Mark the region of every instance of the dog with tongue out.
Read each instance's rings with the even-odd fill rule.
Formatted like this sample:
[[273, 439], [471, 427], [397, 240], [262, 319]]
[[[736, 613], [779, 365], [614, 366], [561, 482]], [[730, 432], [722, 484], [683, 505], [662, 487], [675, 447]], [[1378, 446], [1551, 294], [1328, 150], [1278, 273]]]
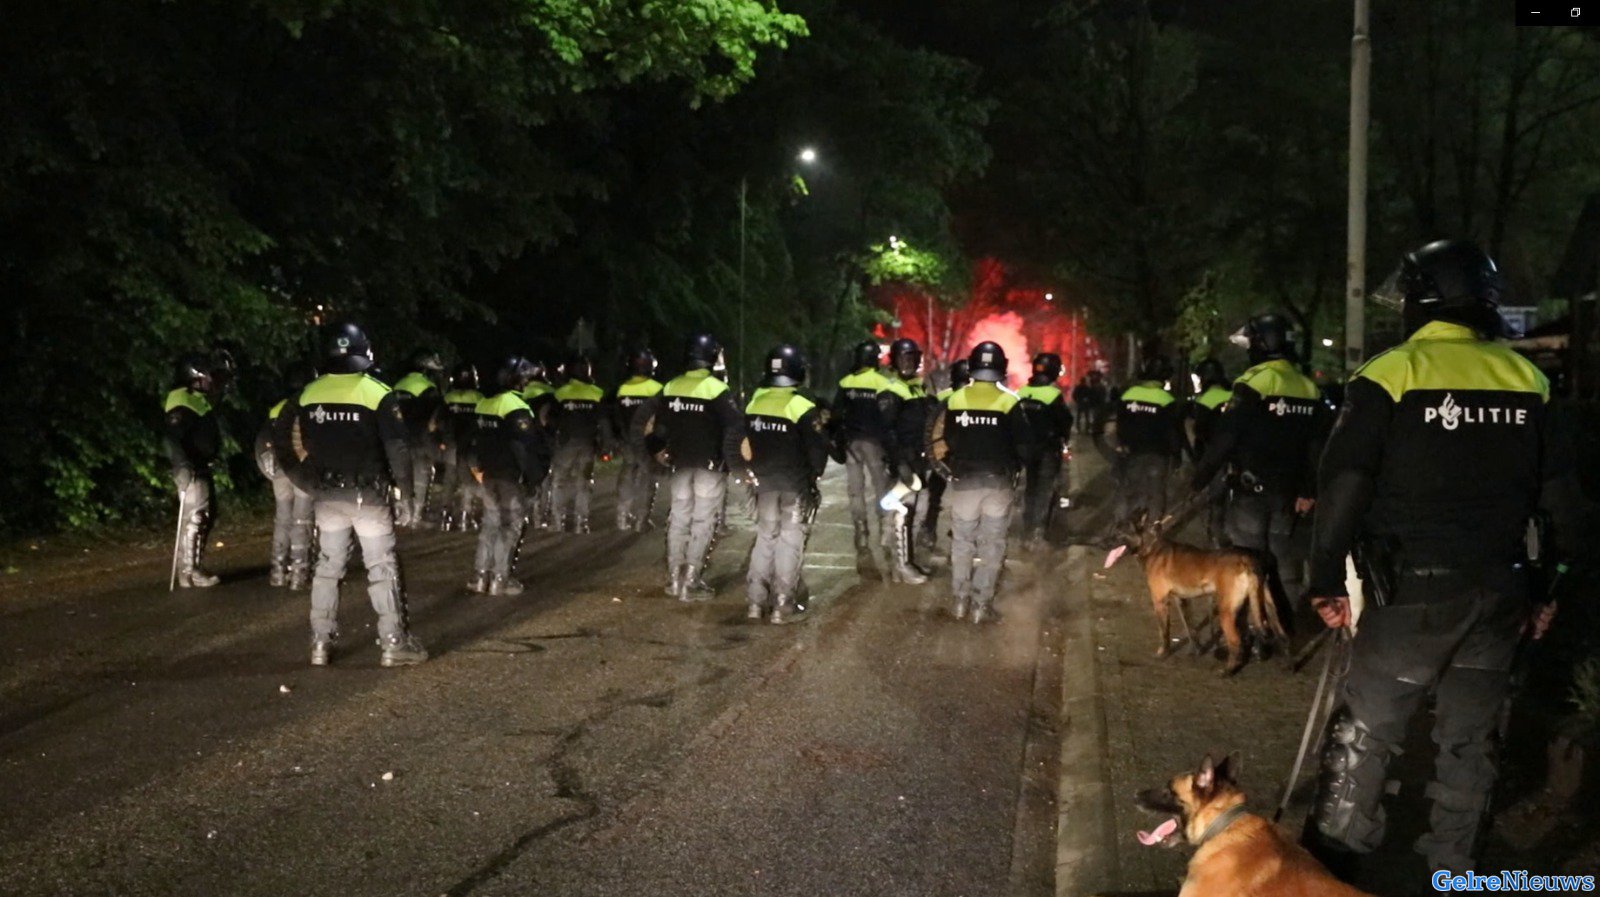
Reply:
[[1175, 776], [1165, 787], [1148, 789], [1137, 795], [1140, 808], [1168, 817], [1152, 829], [1136, 833], [1142, 845], [1174, 847], [1186, 843], [1197, 849], [1189, 864], [1179, 897], [1361, 897], [1365, 894], [1337, 880], [1308, 853], [1267, 820], [1246, 810], [1246, 799], [1235, 778], [1237, 760], [1231, 755], [1218, 762], [1207, 754], [1197, 770]]

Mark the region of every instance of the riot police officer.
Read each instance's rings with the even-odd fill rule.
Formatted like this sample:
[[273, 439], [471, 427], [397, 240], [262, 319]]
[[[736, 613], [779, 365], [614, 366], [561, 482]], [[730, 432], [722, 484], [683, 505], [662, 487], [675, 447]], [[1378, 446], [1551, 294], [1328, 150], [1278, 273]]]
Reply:
[[[1189, 411], [1192, 427], [1191, 455], [1197, 463], [1204, 457], [1212, 435], [1233, 391], [1222, 365], [1215, 358], [1206, 358], [1195, 366], [1194, 373], [1199, 382], [1200, 392], [1191, 400]], [[1208, 539], [1215, 548], [1226, 544], [1225, 519], [1227, 507], [1227, 496], [1224, 490], [1217, 489], [1215, 494], [1207, 500], [1206, 521]]]
[[[930, 480], [925, 490], [927, 497], [927, 508], [918, 536], [921, 546], [931, 554], [937, 546], [937, 522], [941, 513], [943, 497], [949, 483], [937, 465], [930, 465], [931, 473]], [[971, 382], [967, 358], [960, 358], [952, 362], [949, 371], [949, 385], [934, 396], [941, 405], [956, 391]], [[940, 406], [933, 406], [926, 425], [931, 425], [932, 418], [939, 413]], [[924, 457], [927, 456], [926, 436], [924, 434]]]
[[179, 521], [177, 541], [176, 586], [184, 588], [208, 588], [217, 585], [219, 578], [203, 569], [203, 559], [210, 532], [214, 524], [214, 491], [211, 468], [219, 453], [221, 443], [220, 428], [211, 403], [219, 390], [210, 361], [202, 355], [189, 353], [175, 363], [173, 385], [164, 400], [164, 442], [179, 499]]
[[453, 368], [449, 376], [448, 390], [443, 397], [440, 434], [442, 529], [465, 531], [472, 525], [477, 507], [481, 502], [481, 487], [473, 477], [469, 466], [464, 459], [466, 445], [476, 428], [476, 407], [483, 399], [477, 366], [463, 361]]
[[953, 615], [962, 620], [970, 612], [974, 624], [999, 619], [992, 605], [1004, 560], [1017, 471], [1032, 459], [1036, 446], [1030, 425], [1016, 395], [1003, 388], [1008, 361], [999, 344], [982, 341], [970, 353], [969, 366], [974, 382], [953, 391], [931, 423], [928, 441], [930, 458], [948, 479], [952, 522], [951, 560]]
[[895, 419], [895, 444], [894, 473], [899, 482], [912, 489], [903, 513], [897, 510], [891, 515], [896, 525], [886, 534], [894, 555], [891, 579], [912, 585], [926, 582], [928, 573], [915, 559], [916, 535], [926, 523], [930, 505], [929, 488], [934, 475], [926, 457], [925, 435], [930, 417], [940, 402], [927, 391], [921, 373], [923, 354], [919, 344], [908, 338], [900, 338], [891, 343], [888, 376], [903, 384], [906, 391]]
[[1287, 323], [1281, 315], [1268, 313], [1252, 318], [1229, 339], [1246, 348], [1252, 365], [1235, 382], [1226, 408], [1205, 440], [1205, 452], [1197, 462], [1192, 484], [1197, 491], [1207, 489], [1218, 472], [1226, 471], [1229, 490], [1224, 530], [1231, 545], [1261, 552], [1275, 563], [1273, 569], [1283, 577], [1285, 586], [1299, 593], [1300, 564], [1288, 562], [1288, 554], [1296, 517], [1309, 511], [1313, 503], [1315, 456], [1324, 433], [1323, 404], [1316, 385], [1293, 364]]
[[807, 377], [807, 363], [796, 347], [782, 344], [768, 354], [765, 377], [747, 405], [741, 457], [756, 497], [756, 538], [751, 550], [747, 579], [748, 618], [759, 620], [769, 612], [771, 623], [785, 623], [799, 610], [796, 600], [806, 542], [819, 499], [816, 482], [826, 467], [830, 445], [823, 426], [823, 413], [816, 403], [796, 391]]
[[[429, 657], [425, 649], [408, 630], [400, 567], [395, 550], [395, 524], [406, 524], [415, 506], [408, 435], [398, 400], [389, 387], [366, 373], [375, 362], [366, 332], [348, 322], [331, 331], [320, 375], [282, 410], [273, 442], [280, 466], [303, 489], [313, 495], [314, 517], [319, 534], [319, 554], [311, 591], [312, 665], [328, 665], [336, 636], [339, 593], [354, 540], [358, 540], [368, 576], [370, 600], [377, 614], [381, 664], [386, 667], [421, 663]], [[399, 490], [399, 502], [391, 503], [391, 490]]]
[[551, 407], [551, 429], [554, 439], [551, 497], [555, 528], [566, 528], [570, 510], [571, 532], [590, 533], [589, 518], [594, 466], [602, 446], [611, 440], [609, 421], [602, 408], [606, 392], [594, 384], [593, 364], [587, 357], [575, 356], [562, 367], [566, 382], [555, 390]]
[[[551, 382], [549, 369], [543, 361], [535, 359], [530, 362], [532, 366], [532, 373], [523, 391], [522, 396], [538, 424], [544, 429], [547, 442], [551, 438], [550, 427], [555, 387]], [[553, 505], [553, 478], [546, 476], [533, 496], [531, 517], [535, 526], [541, 529], [548, 529], [554, 524]]]
[[1120, 516], [1126, 518], [1137, 510], [1144, 510], [1154, 518], [1162, 517], [1166, 507], [1166, 486], [1173, 466], [1180, 458], [1187, 444], [1183, 430], [1182, 409], [1165, 384], [1172, 375], [1171, 362], [1163, 356], [1155, 355], [1142, 361], [1139, 380], [1124, 391], [1118, 399], [1115, 416], [1117, 445], [1116, 454], [1121, 480]]
[[273, 405], [258, 433], [255, 444], [255, 457], [258, 469], [270, 482], [274, 497], [274, 521], [269, 568], [269, 585], [275, 587], [287, 585], [295, 592], [309, 588], [313, 506], [310, 493], [296, 486], [285, 470], [279, 468], [273, 441], [277, 420], [290, 399], [299, 395], [318, 375], [311, 363], [301, 362], [290, 366], [285, 379], [288, 392], [287, 397]]
[[1052, 505], [1057, 500], [1056, 489], [1061, 471], [1063, 453], [1072, 434], [1073, 416], [1058, 385], [1062, 370], [1062, 362], [1058, 354], [1045, 352], [1034, 356], [1029, 382], [1017, 392], [1020, 404], [1029, 421], [1038, 449], [1033, 458], [1024, 468], [1023, 533], [1028, 544], [1035, 547], [1041, 540]]
[[438, 352], [430, 349], [421, 349], [413, 353], [407, 366], [407, 373], [392, 387], [406, 423], [412, 466], [413, 482], [412, 493], [414, 503], [409, 516], [414, 527], [422, 524], [429, 490], [440, 453], [439, 445], [443, 403], [437, 380], [445, 372]]
[[[1439, 241], [1406, 254], [1397, 279], [1407, 341], [1369, 361], [1350, 379], [1342, 412], [1322, 454], [1308, 595], [1328, 627], [1348, 626], [1352, 613], [1345, 585], [1345, 557], [1357, 546], [1367, 600], [1354, 641], [1342, 704], [1330, 722], [1317, 794], [1306, 835], [1309, 848], [1336, 871], [1346, 874], [1385, 837], [1383, 798], [1389, 760], [1399, 753], [1411, 719], [1431, 692], [1434, 698], [1433, 740], [1437, 743], [1429, 830], [1415, 845], [1433, 869], [1470, 870], [1496, 772], [1495, 721], [1508, 692], [1508, 669], [1532, 610], [1525, 572], [1525, 533], [1551, 471], [1541, 452], [1551, 445], [1547, 380], [1533, 364], [1491, 338], [1500, 334], [1501, 278], [1492, 259], [1468, 241]], [[1553, 615], [1553, 604], [1533, 618], [1535, 638]]]
[[709, 600], [714, 590], [702, 579], [714, 541], [716, 523], [726, 495], [728, 463], [738, 459], [744, 432], [744, 419], [726, 383], [712, 374], [724, 355], [720, 343], [709, 333], [696, 333], [688, 339], [684, 356], [686, 371], [666, 383], [650, 417], [642, 421], [642, 434], [649, 440], [653, 453], [660, 452], [669, 468], [671, 504], [667, 537], [668, 592], [682, 601]]
[[474, 564], [474, 572], [466, 587], [473, 593], [515, 597], [524, 591], [524, 585], [513, 576], [518, 551], [528, 518], [528, 504], [546, 479], [550, 466], [550, 453], [545, 433], [523, 396], [536, 365], [521, 356], [512, 355], [503, 360], [496, 371], [494, 394], [480, 402], [475, 411], [475, 428], [468, 446], [468, 460], [483, 489], [484, 513]]
[[641, 348], [630, 355], [627, 361], [628, 378], [616, 388], [611, 401], [612, 431], [620, 442], [621, 468], [619, 475], [617, 505], [617, 529], [643, 531], [648, 527], [657, 485], [659, 466], [646, 448], [641, 434], [636, 433], [636, 418], [643, 412], [652, 416], [664, 384], [656, 380], [657, 358], [649, 348]]
[[[851, 372], [839, 381], [837, 397], [833, 405], [836, 440], [844, 447], [849, 499], [856, 552], [862, 554], [871, 551], [870, 522], [879, 501], [889, 490], [890, 466], [895, 457], [896, 420], [903, 402], [910, 397], [909, 389], [899, 379], [886, 376], [879, 368], [881, 350], [877, 341], [865, 340], [851, 350]], [[889, 545], [893, 518], [886, 515], [881, 520], [883, 543]]]

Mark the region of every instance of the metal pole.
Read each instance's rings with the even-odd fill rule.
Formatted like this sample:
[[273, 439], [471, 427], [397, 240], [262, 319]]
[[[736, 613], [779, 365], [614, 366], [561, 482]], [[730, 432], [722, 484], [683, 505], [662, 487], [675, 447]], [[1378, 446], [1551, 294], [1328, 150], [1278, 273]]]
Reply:
[[1368, 150], [1368, 131], [1370, 116], [1371, 49], [1369, 36], [1370, 0], [1354, 0], [1350, 110], [1348, 208], [1347, 283], [1345, 319], [1345, 359], [1347, 371], [1352, 371], [1365, 360], [1365, 328], [1367, 212]]
[[739, 195], [739, 292], [737, 370], [736, 375], [737, 391], [742, 403], [745, 394], [746, 328], [746, 268], [747, 204], [747, 177], [741, 177]]

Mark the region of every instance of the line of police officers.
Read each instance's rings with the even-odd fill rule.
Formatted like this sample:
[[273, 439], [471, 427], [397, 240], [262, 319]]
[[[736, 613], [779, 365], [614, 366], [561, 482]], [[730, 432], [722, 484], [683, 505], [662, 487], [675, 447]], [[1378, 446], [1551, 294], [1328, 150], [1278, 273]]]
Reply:
[[[361, 328], [349, 323], [332, 330], [319, 368], [299, 364], [288, 371], [286, 397], [271, 408], [256, 440], [256, 459], [276, 498], [269, 581], [311, 593], [312, 663], [328, 664], [334, 644], [338, 589], [354, 542], [360, 541], [386, 666], [421, 662], [427, 653], [408, 630], [393, 528], [422, 524], [435, 469], [442, 471], [437, 514], [442, 529], [479, 530], [469, 592], [510, 596], [526, 588], [512, 575], [527, 524], [588, 532], [593, 470], [598, 457], [620, 455], [617, 529], [647, 530], [658, 481], [665, 479], [669, 496], [666, 592], [682, 601], [709, 600], [713, 591], [704, 580], [731, 482], [749, 491], [757, 531], [746, 582], [749, 616], [781, 623], [804, 611], [803, 551], [819, 499], [817, 484], [830, 455], [847, 465], [857, 548], [872, 561], [871, 523], [890, 554], [881, 568], [890, 582], [923, 584], [929, 573], [914, 560], [914, 545], [933, 546], [941, 498], [950, 489], [954, 615], [991, 621], [1016, 476], [1026, 481], [1026, 533], [1036, 539], [1053, 500], [1071, 418], [1057, 386], [1060, 358], [1041, 354], [1029, 385], [1019, 395], [1003, 389], [1008, 362], [998, 344], [984, 343], [954, 368], [950, 389], [930, 396], [921, 377], [922, 351], [912, 340], [896, 340], [882, 369], [876, 342], [863, 342], [831, 406], [805, 391], [808, 363], [793, 345], [773, 349], [761, 385], [741, 409], [722, 377], [723, 349], [711, 334], [696, 334], [687, 341], [681, 375], [660, 383], [654, 353], [643, 349], [628, 357], [628, 378], [609, 394], [593, 383], [592, 365], [579, 357], [562, 366], [562, 385], [552, 386], [542, 366], [519, 355], [503, 359], [486, 386], [471, 365], [458, 365], [440, 388], [444, 367], [436, 352], [418, 351], [392, 388], [373, 376], [373, 348]], [[179, 585], [206, 588], [218, 582], [200, 563], [212, 519], [209, 471], [221, 441], [210, 403], [217, 388], [204, 358], [185, 357], [167, 400], [167, 442], [180, 495]]]
[[[540, 366], [517, 356], [502, 363], [486, 396], [469, 366], [452, 372], [448, 392], [431, 400], [438, 357], [423, 355], [393, 390], [367, 374], [374, 358], [364, 332], [345, 324], [332, 336], [320, 377], [293, 373], [290, 396], [271, 410], [257, 452], [280, 504], [273, 544], [273, 582], [305, 587], [312, 519], [320, 549], [311, 584], [312, 663], [329, 662], [339, 588], [353, 539], [361, 543], [386, 666], [421, 662], [427, 653], [407, 630], [392, 528], [420, 517], [435, 457], [443, 463], [445, 527], [467, 527], [480, 500], [483, 516], [470, 590], [507, 596], [523, 590], [511, 575], [530, 502], [548, 501], [554, 524], [585, 532], [595, 454], [620, 438], [619, 529], [646, 528], [659, 470], [668, 480], [667, 591], [682, 601], [706, 600], [712, 592], [703, 581], [730, 477], [753, 492], [757, 533], [747, 576], [748, 615], [781, 623], [803, 610], [801, 560], [828, 454], [847, 465], [856, 549], [869, 555], [876, 521], [892, 581], [923, 583], [912, 548], [931, 544], [941, 499], [950, 501], [952, 613], [979, 623], [992, 619], [1017, 475], [1024, 476], [1024, 533], [1036, 539], [1048, 512], [1072, 418], [1057, 387], [1060, 359], [1042, 354], [1020, 393], [1003, 388], [1009, 361], [996, 343], [978, 344], [944, 393], [927, 395], [915, 342], [896, 340], [883, 370], [876, 342], [862, 343], [830, 409], [803, 391], [808, 365], [792, 345], [772, 350], [761, 385], [742, 410], [717, 374], [723, 349], [708, 333], [688, 340], [683, 373], [663, 385], [648, 350], [630, 357], [628, 379], [609, 397], [594, 385], [587, 361], [574, 364], [563, 387], [551, 388]], [[1344, 559], [1354, 551], [1369, 600], [1354, 639], [1351, 670], [1328, 734], [1307, 846], [1344, 875], [1383, 839], [1386, 769], [1423, 697], [1434, 694], [1436, 761], [1431, 828], [1417, 846], [1436, 870], [1471, 867], [1494, 778], [1494, 723], [1508, 692], [1511, 663], [1531, 614], [1526, 531], [1550, 485], [1568, 474], [1546, 411], [1549, 384], [1532, 364], [1498, 343], [1501, 282], [1493, 262], [1472, 244], [1443, 240], [1406, 255], [1399, 279], [1407, 341], [1356, 371], [1331, 434], [1316, 387], [1295, 367], [1283, 318], [1257, 316], [1235, 335], [1253, 364], [1229, 386], [1215, 363], [1198, 368], [1203, 389], [1187, 410], [1165, 386], [1172, 370], [1155, 357], [1118, 399], [1115, 416], [1122, 510], [1165, 511], [1167, 479], [1185, 451], [1193, 455], [1195, 492], [1224, 495], [1211, 518], [1227, 542], [1282, 560], [1295, 519], [1317, 505], [1307, 596], [1329, 628], [1351, 625]], [[188, 588], [216, 584], [200, 563], [212, 517], [209, 466], [220, 443], [208, 396], [216, 386], [205, 363], [185, 358], [166, 402], [167, 442], [180, 497], [179, 582]], [[1530, 617], [1537, 637], [1555, 613], [1553, 600]], [[1194, 415], [1194, 444], [1184, 437], [1183, 414]], [[1280, 563], [1278, 572], [1294, 581], [1300, 565]]]

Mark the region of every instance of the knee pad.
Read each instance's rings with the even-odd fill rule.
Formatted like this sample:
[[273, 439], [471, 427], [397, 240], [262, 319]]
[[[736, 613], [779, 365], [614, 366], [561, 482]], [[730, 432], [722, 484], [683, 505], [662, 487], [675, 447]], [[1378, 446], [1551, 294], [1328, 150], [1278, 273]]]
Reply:
[[1316, 828], [1322, 836], [1357, 852], [1366, 852], [1375, 848], [1382, 835], [1380, 802], [1383, 792], [1383, 780], [1390, 755], [1396, 752], [1393, 746], [1379, 740], [1348, 706], [1340, 706], [1330, 720], [1321, 755], [1317, 798], [1312, 810]]

